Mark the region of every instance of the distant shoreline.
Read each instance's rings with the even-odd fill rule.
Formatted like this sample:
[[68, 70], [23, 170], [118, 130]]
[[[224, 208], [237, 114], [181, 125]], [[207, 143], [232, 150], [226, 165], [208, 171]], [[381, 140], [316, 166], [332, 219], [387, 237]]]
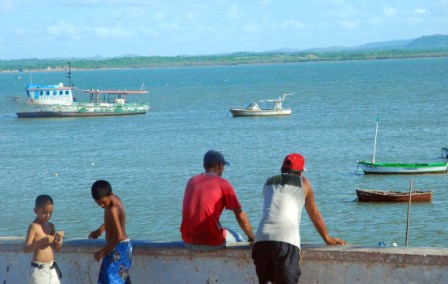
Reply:
[[395, 50], [345, 51], [321, 52], [302, 52], [252, 53], [238, 53], [226, 55], [198, 56], [158, 57], [157, 56], [147, 57], [132, 57], [110, 58], [101, 60], [85, 59], [29, 59], [7, 60], [0, 60], [0, 73], [6, 73], [33, 72], [58, 72], [67, 70], [67, 62], [71, 62], [72, 70], [102, 70], [125, 69], [156, 68], [174, 68], [208, 66], [218, 66], [262, 64], [301, 63], [339, 61], [368, 60], [402, 59], [423, 58], [431, 58], [448, 57], [448, 48], [440, 48], [442, 49], [418, 50], [399, 49]]

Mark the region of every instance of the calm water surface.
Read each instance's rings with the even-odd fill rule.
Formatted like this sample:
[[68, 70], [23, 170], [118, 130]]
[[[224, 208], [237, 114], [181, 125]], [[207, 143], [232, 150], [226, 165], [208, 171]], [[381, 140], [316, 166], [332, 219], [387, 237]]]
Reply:
[[[24, 236], [33, 217], [34, 198], [40, 194], [50, 194], [55, 202], [53, 221], [58, 229], [65, 231], [68, 238], [84, 238], [102, 222], [102, 209], [90, 198], [90, 186], [97, 179], [109, 179], [115, 191], [124, 201], [128, 216], [127, 227], [130, 238], [160, 241], [180, 240], [181, 207], [184, 187], [189, 177], [202, 171], [202, 155], [211, 148], [223, 150], [231, 165], [225, 169], [224, 176], [232, 182], [254, 228], [258, 225], [262, 210], [262, 186], [267, 177], [278, 173], [283, 157], [290, 152], [301, 152], [306, 158], [307, 176], [314, 187], [318, 205], [331, 234], [354, 244], [376, 246], [380, 240], [404, 245], [408, 204], [363, 204], [355, 202], [355, 187], [407, 191], [412, 177], [415, 190], [433, 190], [433, 203], [412, 204], [409, 240], [411, 246], [448, 247], [448, 175], [386, 176], [366, 176], [355, 173], [358, 160], [370, 160], [372, 156], [376, 115], [380, 116], [376, 161], [395, 162], [441, 162], [440, 149], [447, 143], [448, 58], [406, 60], [330, 62], [290, 64], [92, 71], [73, 71], [73, 80], [79, 88], [106, 88], [137, 89], [143, 82], [150, 91], [150, 114], [139, 116], [99, 118], [17, 119], [9, 96], [22, 95], [30, 76], [23, 76], [20, 81], [14, 73], [0, 73], [0, 193], [2, 200], [0, 236]], [[278, 98], [282, 93], [295, 93], [284, 102], [294, 110], [290, 117], [255, 118], [233, 118], [226, 112], [230, 106], [245, 106], [254, 100]], [[323, 243], [305, 213], [301, 224], [302, 243]], [[46, 84], [65, 82], [64, 72], [34, 72], [32, 82]], [[239, 229], [230, 210], [221, 217], [223, 225]]]

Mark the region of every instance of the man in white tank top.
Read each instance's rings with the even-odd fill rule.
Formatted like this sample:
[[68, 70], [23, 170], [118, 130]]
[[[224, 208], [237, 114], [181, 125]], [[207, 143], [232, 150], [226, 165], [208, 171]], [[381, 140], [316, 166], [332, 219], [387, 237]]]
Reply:
[[277, 284], [286, 283], [298, 283], [301, 272], [300, 267], [300, 227], [301, 213], [304, 206], [315, 227], [327, 245], [346, 245], [345, 241], [330, 236], [328, 232], [323, 219], [316, 205], [313, 191], [310, 183], [306, 177], [302, 176], [304, 169], [304, 158], [299, 154], [294, 153], [286, 156], [283, 162], [280, 175], [272, 176], [266, 181], [263, 192], [264, 197], [263, 216], [256, 232], [252, 255], [260, 284], [270, 281]]

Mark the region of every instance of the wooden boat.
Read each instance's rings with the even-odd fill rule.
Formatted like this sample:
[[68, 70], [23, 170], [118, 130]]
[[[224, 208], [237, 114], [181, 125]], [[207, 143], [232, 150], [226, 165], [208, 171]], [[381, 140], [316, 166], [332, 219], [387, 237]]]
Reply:
[[378, 122], [379, 120], [377, 115], [376, 131], [375, 135], [373, 155], [372, 161], [358, 161], [358, 168], [361, 168], [365, 174], [443, 174], [447, 173], [448, 167], [448, 162], [426, 163], [396, 163], [376, 162], [375, 159], [376, 147], [378, 128]]
[[[284, 94], [277, 99], [269, 100], [261, 100], [257, 102], [254, 102], [248, 105], [245, 109], [239, 108], [230, 108], [229, 110], [232, 114], [235, 117], [248, 116], [246, 117], [255, 116], [278, 116], [291, 115], [292, 111], [290, 108], [283, 108], [282, 104], [286, 97], [293, 94]], [[264, 102], [264, 106], [259, 107]]]
[[[356, 188], [356, 193], [358, 198], [358, 202], [409, 202], [409, 192], [391, 191], [372, 190]], [[411, 202], [430, 202], [432, 199], [432, 191], [413, 191], [411, 195]]]
[[362, 169], [365, 174], [443, 174], [447, 173], [448, 167], [448, 162], [430, 163], [384, 163], [364, 161], [359, 161], [357, 166]]
[[[123, 90], [83, 90], [73, 87], [71, 83], [71, 72], [69, 68], [67, 77], [70, 79], [69, 86], [65, 86], [61, 83], [54, 85], [43, 85], [28, 83], [26, 89], [26, 97], [14, 97], [16, 113], [19, 118], [56, 117], [82, 117], [105, 116], [117, 116], [126, 115], [145, 114], [149, 109], [149, 104], [138, 102], [128, 102], [127, 97], [131, 95], [144, 95], [149, 93], [145, 90], [137, 90], [133, 91]], [[78, 91], [82, 97], [82, 93], [88, 93], [90, 97], [89, 101], [78, 102], [73, 95], [73, 91]]]

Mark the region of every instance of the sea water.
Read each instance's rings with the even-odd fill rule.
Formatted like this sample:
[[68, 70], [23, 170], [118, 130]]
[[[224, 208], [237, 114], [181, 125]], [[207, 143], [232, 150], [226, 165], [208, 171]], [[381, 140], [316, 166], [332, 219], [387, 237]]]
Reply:
[[[280, 64], [114, 70], [72, 71], [73, 83], [80, 89], [139, 89], [143, 82], [150, 93], [151, 110], [148, 114], [127, 117], [19, 119], [15, 116], [10, 96], [24, 96], [25, 84], [31, 82], [45, 84], [67, 83], [64, 72], [25, 72], [20, 80], [15, 73], [0, 73], [0, 156], [1, 236], [25, 236], [27, 228], [34, 218], [34, 200], [38, 194], [51, 194], [55, 203], [52, 220], [58, 230], [64, 230], [68, 239], [85, 238], [102, 223], [103, 210], [91, 199], [90, 186], [96, 179], [105, 179], [111, 182], [114, 192], [122, 198], [127, 211], [127, 231], [130, 238], [157, 241], [179, 240], [183, 192], [189, 177], [203, 171], [201, 158], [208, 149], [222, 150], [232, 165], [225, 168], [224, 175], [234, 186], [240, 201], [255, 230], [262, 216], [262, 185], [270, 175], [278, 174], [284, 155], [293, 152], [303, 153], [306, 160], [307, 176], [313, 185], [317, 204], [331, 235], [344, 239], [352, 244], [377, 246], [380, 241], [405, 245], [408, 203], [374, 204], [356, 202], [355, 188], [408, 191], [412, 179], [414, 190], [433, 190], [433, 202], [411, 205], [409, 236], [409, 245], [448, 247], [448, 175], [385, 176], [356, 174], [358, 160], [372, 160], [377, 114], [380, 120], [375, 160], [383, 162], [444, 162], [439, 150], [447, 144], [448, 58], [323, 62]], [[282, 93], [293, 93], [283, 104], [294, 112], [288, 117], [233, 118], [227, 110], [232, 106], [244, 107], [253, 101], [278, 98]], [[304, 210], [301, 227], [302, 243], [323, 243]], [[231, 211], [225, 211], [221, 219], [223, 225], [241, 231]]]

